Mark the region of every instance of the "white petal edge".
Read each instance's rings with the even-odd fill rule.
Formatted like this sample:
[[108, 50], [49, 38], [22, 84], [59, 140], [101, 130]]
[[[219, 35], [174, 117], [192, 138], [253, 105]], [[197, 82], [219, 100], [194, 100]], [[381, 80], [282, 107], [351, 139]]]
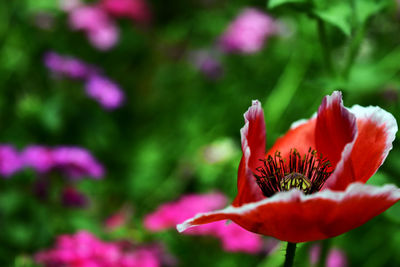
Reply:
[[[385, 131], [387, 135], [385, 149], [382, 155], [382, 161], [380, 165], [381, 166], [385, 160], [389, 152], [392, 148], [392, 144], [395, 138], [396, 134], [398, 130], [397, 122], [392, 114], [377, 106], [370, 106], [364, 107], [359, 105], [355, 105], [350, 108], [346, 108], [356, 117], [356, 120], [370, 120], [375, 123], [378, 127], [385, 126]], [[341, 155], [341, 160], [340, 160], [331, 176], [325, 184], [323, 188], [329, 188], [331, 184], [335, 184], [337, 178], [343, 170], [344, 163], [351, 155], [352, 150], [355, 142], [357, 138], [357, 135], [353, 142], [348, 143], [344, 148]], [[375, 174], [378, 169], [378, 167], [374, 173]]]
[[387, 137], [386, 142], [386, 146], [385, 150], [383, 154], [383, 160], [381, 164], [382, 165], [389, 152], [393, 148], [392, 144], [395, 139], [398, 130], [398, 126], [395, 118], [392, 114], [377, 106], [371, 106], [363, 107], [359, 105], [355, 105], [348, 109], [355, 115], [357, 119], [369, 119], [375, 123], [379, 126], [385, 126], [386, 130]]
[[[244, 114], [244, 118], [245, 122], [244, 126], [240, 129], [241, 139], [241, 143], [243, 154], [245, 158], [245, 165], [246, 171], [249, 173], [246, 173], [246, 177], [251, 176], [252, 176], [251, 172], [248, 165], [251, 154], [250, 146], [249, 146], [247, 138], [249, 131], [250, 120], [254, 119], [261, 115], [264, 120], [264, 115], [262, 107], [260, 101], [256, 100], [252, 100], [252, 104]], [[254, 180], [253, 188], [251, 189], [261, 195], [261, 191], [258, 186]]]
[[228, 206], [227, 208], [211, 212], [197, 214], [194, 218], [186, 220], [186, 221], [176, 226], [178, 232], [182, 232], [191, 227], [196, 226], [196, 225], [191, 223], [196, 219], [206, 215], [206, 216], [216, 214], [230, 214], [243, 215], [261, 206], [269, 203], [290, 202], [294, 199], [297, 201], [304, 202], [314, 199], [325, 199], [340, 202], [345, 199], [356, 195], [360, 197], [367, 196], [386, 196], [387, 200], [396, 201], [400, 200], [400, 189], [395, 186], [396, 185], [389, 184], [382, 187], [368, 185], [356, 182], [349, 185], [345, 191], [333, 191], [328, 189], [311, 195], [304, 195], [304, 193], [296, 189], [286, 192], [281, 192], [276, 194], [270, 198], [266, 198], [257, 202], [246, 204], [239, 207]]

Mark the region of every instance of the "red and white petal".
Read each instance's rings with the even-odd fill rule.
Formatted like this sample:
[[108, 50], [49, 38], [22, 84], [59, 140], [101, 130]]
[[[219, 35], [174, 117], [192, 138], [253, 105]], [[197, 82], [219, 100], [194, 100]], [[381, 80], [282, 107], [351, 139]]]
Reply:
[[316, 150], [323, 155], [323, 157], [328, 159], [333, 170], [339, 162], [345, 160], [342, 156], [342, 153], [346, 146], [351, 147], [356, 138], [357, 132], [356, 117], [344, 107], [341, 92], [335, 91], [329, 96], [325, 96], [318, 110], [315, 132]]
[[344, 191], [336, 191], [326, 190], [310, 195], [306, 195], [295, 189], [291, 191], [279, 193], [270, 198], [238, 207], [230, 206], [222, 210], [200, 214], [193, 218], [188, 220], [177, 226], [178, 231], [181, 232], [190, 227], [216, 221], [230, 219], [249, 231], [273, 237], [285, 241], [297, 243], [302, 242], [320, 240], [336, 236], [360, 226], [381, 213], [400, 200], [400, 189], [391, 184], [383, 187], [377, 187], [354, 182]]
[[264, 198], [260, 189], [257, 184], [253, 174], [255, 170], [260, 164], [259, 160], [264, 158], [265, 153], [266, 131], [263, 111], [259, 101], [253, 101], [251, 106], [244, 115], [245, 123], [244, 127], [240, 130], [243, 155], [239, 166], [238, 175], [238, 180], [237, 184], [238, 188], [238, 193], [233, 203], [234, 206], [239, 206], [243, 204], [257, 201]]
[[356, 105], [348, 110], [356, 116], [358, 132], [356, 140], [350, 147], [346, 147], [342, 156], [342, 162], [337, 166], [335, 171], [329, 178], [324, 187], [336, 190], [344, 190], [350, 183], [357, 182], [365, 183], [377, 170], [381, 166], [392, 147], [398, 127], [395, 119], [392, 114], [378, 107], [368, 106], [370, 107], [363, 107]]
[[278, 151], [281, 152], [281, 156], [284, 158], [288, 158], [291, 149], [295, 148], [301, 154], [306, 154], [311, 146], [315, 150], [315, 133], [316, 119], [314, 115], [311, 119], [307, 120], [303, 119], [293, 124], [287, 133], [283, 136], [277, 139], [275, 143], [269, 150], [267, 153], [267, 157], [269, 155], [273, 156], [277, 150]]

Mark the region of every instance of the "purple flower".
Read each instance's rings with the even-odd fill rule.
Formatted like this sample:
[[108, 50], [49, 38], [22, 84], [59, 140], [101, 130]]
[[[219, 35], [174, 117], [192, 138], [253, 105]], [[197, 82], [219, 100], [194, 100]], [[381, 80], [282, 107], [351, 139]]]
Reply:
[[102, 178], [104, 174], [104, 170], [101, 164], [86, 150], [82, 148], [76, 147], [58, 147], [53, 150], [52, 155], [55, 167], [59, 168], [66, 172], [69, 177], [74, 178], [80, 178], [83, 176], [90, 176], [96, 178]]
[[91, 73], [95, 71], [94, 67], [76, 58], [63, 56], [54, 52], [49, 52], [45, 54], [44, 59], [45, 66], [51, 70], [54, 73], [58, 75], [63, 76], [74, 79], [84, 79]]
[[245, 8], [239, 15], [228, 27], [224, 34], [220, 38], [219, 44], [223, 51], [229, 53], [254, 53], [261, 50], [268, 36], [276, 32], [277, 28], [273, 20], [266, 14], [259, 10], [252, 8]]
[[109, 109], [113, 109], [117, 108], [122, 105], [124, 99], [124, 95], [122, 90], [114, 83], [108, 79], [102, 76], [98, 75], [92, 75], [88, 80], [86, 84], [86, 92], [88, 96], [98, 101], [104, 108]]
[[204, 50], [198, 50], [200, 51], [196, 51], [192, 52], [189, 56], [189, 59], [196, 68], [207, 77], [213, 80], [215, 80], [219, 78], [223, 75], [223, 70], [220, 62], [217, 55], [215, 55], [212, 51]]
[[24, 166], [33, 168], [40, 173], [44, 173], [49, 171], [50, 169], [54, 167], [54, 161], [52, 155], [52, 150], [49, 148], [42, 146], [37, 145], [33, 145], [25, 148], [22, 153], [22, 161], [24, 165]]
[[73, 30], [81, 30], [85, 32], [93, 46], [94, 46], [100, 50], [107, 50], [113, 47], [117, 42], [119, 38], [119, 32], [114, 22], [101, 7], [97, 6], [87, 6], [79, 6], [70, 10], [69, 17], [69, 21], [70, 25]]
[[97, 68], [78, 59], [71, 57], [63, 56], [54, 52], [47, 52], [44, 57], [44, 62], [47, 68], [49, 68], [55, 74], [75, 79], [82, 79], [86, 81], [86, 92], [88, 96], [98, 101], [105, 109], [115, 109], [122, 105], [124, 98], [124, 93], [116, 84], [107, 78], [99, 74], [101, 72]]
[[157, 267], [161, 265], [161, 261], [158, 254], [154, 249], [143, 247], [139, 247], [133, 248], [132, 246], [128, 247], [122, 243], [114, 242], [106, 242], [99, 239], [91, 233], [85, 231], [81, 231], [73, 235], [62, 235], [58, 237], [54, 248], [36, 253], [35, 260], [38, 264], [42, 264], [46, 267], [61, 266], [85, 266], [108, 267], [112, 266], [129, 267]]
[[12, 175], [20, 169], [22, 165], [21, 160], [19, 154], [13, 146], [9, 145], [0, 145], [0, 175], [7, 177], [11, 176]]

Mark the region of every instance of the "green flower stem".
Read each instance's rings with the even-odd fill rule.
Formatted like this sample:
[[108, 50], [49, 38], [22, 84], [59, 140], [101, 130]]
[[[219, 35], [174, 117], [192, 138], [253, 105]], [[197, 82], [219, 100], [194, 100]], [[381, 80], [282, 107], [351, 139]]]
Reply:
[[347, 58], [344, 69], [343, 74], [344, 79], [348, 79], [351, 69], [360, 49], [360, 46], [364, 37], [365, 31], [365, 24], [364, 24], [357, 30], [352, 39], [350, 43]]
[[324, 21], [321, 19], [317, 17], [316, 20], [317, 20], [317, 24], [319, 40], [320, 42], [323, 55], [324, 63], [326, 69], [329, 74], [334, 75], [335, 73], [331, 57], [331, 49], [330, 45], [326, 31], [326, 27]]
[[317, 267], [325, 267], [325, 265], [328, 253], [331, 247], [331, 239], [326, 239], [322, 241], [321, 247], [320, 254], [318, 262]]
[[293, 243], [289, 242], [287, 244], [285, 260], [284, 265], [284, 267], [291, 267], [293, 266], [296, 249], [296, 247], [297, 243]]
[[264, 106], [265, 114], [268, 114], [267, 129], [276, 129], [277, 126], [281, 119], [283, 114], [286, 110], [300, 86], [308, 69], [310, 58], [306, 46], [301, 43], [299, 45], [299, 49], [293, 53], [289, 62], [283, 71], [277, 83], [264, 102]]

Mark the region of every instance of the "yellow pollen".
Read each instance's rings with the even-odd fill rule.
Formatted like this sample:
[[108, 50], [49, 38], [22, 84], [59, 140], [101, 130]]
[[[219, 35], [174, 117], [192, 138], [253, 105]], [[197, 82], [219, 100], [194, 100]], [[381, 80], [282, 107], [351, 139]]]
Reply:
[[301, 190], [305, 193], [307, 193], [311, 187], [311, 182], [308, 178], [301, 174], [296, 172], [294, 172], [285, 176], [280, 182], [280, 189], [283, 191], [288, 191], [293, 188], [297, 188]]

